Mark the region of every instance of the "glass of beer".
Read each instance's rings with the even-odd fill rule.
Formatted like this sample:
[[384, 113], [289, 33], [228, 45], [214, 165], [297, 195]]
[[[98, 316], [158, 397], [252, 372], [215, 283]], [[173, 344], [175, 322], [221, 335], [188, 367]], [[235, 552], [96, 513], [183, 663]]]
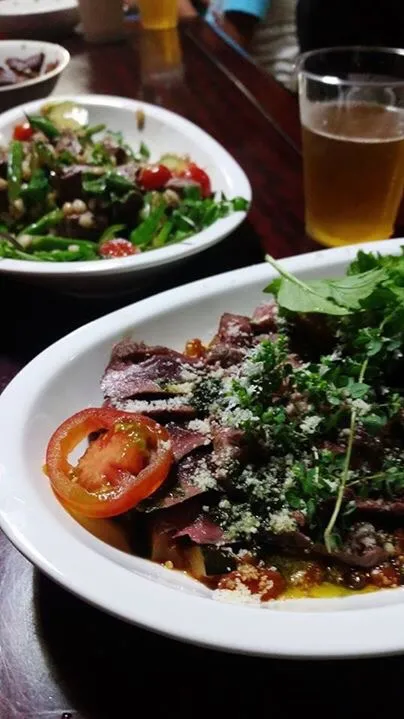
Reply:
[[314, 51], [302, 55], [298, 68], [299, 98], [302, 135], [305, 196], [306, 233], [323, 245], [335, 246], [390, 238], [392, 234], [404, 187], [404, 50], [383, 48], [347, 47]]
[[138, 6], [143, 27], [150, 30], [163, 30], [176, 28], [178, 20], [178, 0], [137, 0], [137, 6]]

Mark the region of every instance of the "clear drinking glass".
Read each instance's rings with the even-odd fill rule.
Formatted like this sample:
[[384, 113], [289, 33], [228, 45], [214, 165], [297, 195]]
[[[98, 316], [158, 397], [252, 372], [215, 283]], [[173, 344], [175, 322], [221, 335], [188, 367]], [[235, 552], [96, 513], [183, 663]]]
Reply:
[[162, 30], [176, 28], [178, 20], [178, 0], [137, 0], [137, 2], [143, 27], [150, 30]]
[[336, 246], [387, 238], [391, 236], [404, 189], [404, 49], [352, 47], [348, 48], [333, 48], [306, 53], [300, 58], [298, 72], [300, 114], [302, 126], [306, 232], [323, 245]]

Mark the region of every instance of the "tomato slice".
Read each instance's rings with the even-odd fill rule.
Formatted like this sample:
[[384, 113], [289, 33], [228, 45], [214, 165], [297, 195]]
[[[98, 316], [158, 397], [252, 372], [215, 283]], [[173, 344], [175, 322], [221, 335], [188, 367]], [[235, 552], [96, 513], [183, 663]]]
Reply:
[[159, 164], [154, 165], [147, 165], [140, 170], [138, 176], [138, 184], [146, 190], [149, 191], [162, 189], [172, 177], [171, 171], [165, 165]]
[[112, 259], [121, 257], [125, 257], [140, 253], [140, 249], [124, 238], [113, 238], [102, 243], [99, 248], [99, 254], [106, 259]]
[[15, 126], [13, 133], [13, 139], [24, 142], [30, 140], [34, 132], [29, 123], [24, 123]]
[[[131, 509], [159, 488], [168, 475], [173, 459], [169, 435], [166, 429], [151, 419], [140, 415], [125, 412], [111, 408], [88, 408], [74, 415], [61, 424], [51, 437], [46, 451], [46, 472], [49, 477], [53, 490], [67, 508], [90, 518], [106, 518], [116, 516]], [[89, 446], [75, 467], [69, 461], [69, 455], [89, 434], [94, 432], [101, 433]]]
[[179, 176], [187, 179], [192, 180], [200, 185], [202, 196], [205, 198], [210, 196], [212, 192], [211, 181], [208, 174], [201, 168], [194, 163], [191, 162], [186, 169], [179, 173]]

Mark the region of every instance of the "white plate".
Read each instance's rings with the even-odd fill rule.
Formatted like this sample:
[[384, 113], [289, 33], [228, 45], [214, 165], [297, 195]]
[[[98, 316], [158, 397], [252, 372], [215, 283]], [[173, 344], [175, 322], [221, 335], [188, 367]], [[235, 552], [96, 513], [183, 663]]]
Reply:
[[[210, 136], [194, 124], [176, 114], [156, 106], [124, 98], [96, 95], [59, 96], [54, 100], [74, 99], [89, 110], [89, 124], [105, 123], [110, 130], [122, 131], [127, 143], [137, 149], [142, 139], [151, 151], [151, 159], [157, 160], [163, 153], [189, 154], [192, 159], [206, 170], [211, 177], [213, 191], [223, 191], [229, 199], [239, 195], [251, 201], [252, 193], [250, 184], [242, 169], [226, 150]], [[64, 288], [90, 290], [99, 289], [145, 279], [170, 265], [184, 260], [214, 245], [231, 233], [245, 218], [245, 212], [236, 212], [220, 220], [201, 232], [180, 243], [127, 258], [113, 260], [67, 263], [56, 263], [0, 260], [0, 271], [14, 274]], [[16, 108], [0, 116], [0, 144], [9, 141], [15, 124], [22, 119], [24, 112], [36, 113], [43, 103], [39, 101], [25, 106]], [[138, 132], [134, 112], [142, 108], [146, 117], [145, 129]]]
[[[13, 85], [0, 87], [0, 112], [17, 105], [42, 98], [51, 93], [62, 73], [70, 62], [70, 54], [66, 49], [57, 44], [34, 40], [0, 40], [0, 67], [6, 67], [6, 60], [11, 57], [22, 59], [41, 53], [45, 55], [44, 65], [58, 63], [54, 69], [44, 73], [35, 78]], [[0, 30], [1, 28], [1, 14], [0, 16]]]
[[[155, 296], [102, 318], [72, 333], [49, 348], [30, 363], [11, 383], [0, 398], [1, 431], [0, 436], [0, 525], [15, 545], [33, 562], [56, 581], [85, 599], [126, 620], [182, 640], [227, 650], [270, 656], [299, 657], [348, 657], [400, 652], [404, 651], [404, 597], [402, 588], [372, 594], [327, 600], [292, 600], [269, 603], [266, 608], [222, 603], [214, 600], [209, 590], [178, 572], [174, 572], [106, 545], [81, 527], [66, 513], [55, 498], [41, 469], [47, 440], [60, 422], [76, 411], [101, 402], [99, 380], [114, 342], [129, 332], [146, 341], [181, 348], [187, 338], [197, 335], [207, 339], [213, 335], [222, 311], [248, 313], [263, 299], [262, 290], [276, 274], [268, 265], [262, 264], [204, 280]], [[356, 253], [357, 246], [318, 252], [284, 261], [285, 268], [303, 278], [340, 276]], [[402, 240], [360, 246], [365, 249], [398, 254]]]
[[66, 32], [72, 29], [79, 21], [78, 4], [77, 0], [0, 0], [0, 30], [7, 34], [18, 34], [20, 37], [39, 33], [41, 37], [53, 35], [62, 31]]

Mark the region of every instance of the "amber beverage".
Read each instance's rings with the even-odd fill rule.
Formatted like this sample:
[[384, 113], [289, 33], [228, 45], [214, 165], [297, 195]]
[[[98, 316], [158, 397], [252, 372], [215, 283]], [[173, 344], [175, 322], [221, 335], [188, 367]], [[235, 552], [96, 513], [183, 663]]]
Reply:
[[381, 239], [390, 237], [402, 196], [404, 183], [404, 111], [377, 105], [357, 103], [348, 107], [330, 103], [317, 103], [309, 113], [309, 126], [303, 126], [303, 146], [306, 213], [306, 228], [309, 235], [326, 245], [336, 245]]
[[334, 246], [391, 238], [404, 189], [404, 51], [373, 48], [332, 48], [305, 54], [301, 62], [299, 76], [299, 97], [302, 128], [306, 233], [323, 245]]
[[140, 13], [142, 24], [145, 29], [154, 30], [163, 30], [175, 28], [178, 20], [178, 4], [177, 0], [138, 0], [137, 3]]

